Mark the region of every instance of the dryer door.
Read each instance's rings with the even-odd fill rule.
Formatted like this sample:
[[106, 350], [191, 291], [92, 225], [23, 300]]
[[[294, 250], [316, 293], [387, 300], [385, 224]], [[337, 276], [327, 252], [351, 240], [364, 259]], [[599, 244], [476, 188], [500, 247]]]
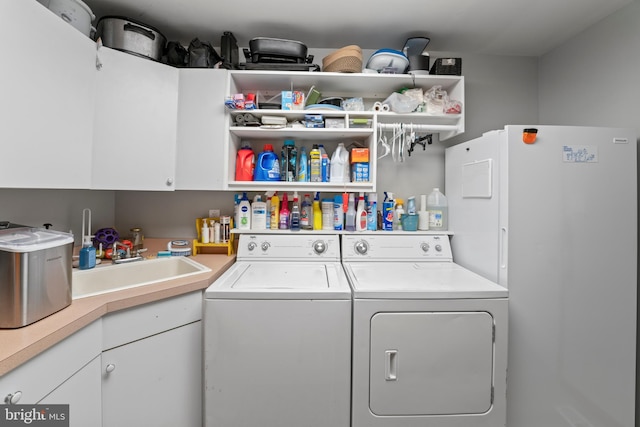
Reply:
[[472, 414], [486, 413], [492, 406], [493, 371], [493, 328], [494, 320], [491, 314], [486, 312], [403, 312], [399, 313], [376, 313], [371, 320], [370, 377], [370, 410], [379, 416]]

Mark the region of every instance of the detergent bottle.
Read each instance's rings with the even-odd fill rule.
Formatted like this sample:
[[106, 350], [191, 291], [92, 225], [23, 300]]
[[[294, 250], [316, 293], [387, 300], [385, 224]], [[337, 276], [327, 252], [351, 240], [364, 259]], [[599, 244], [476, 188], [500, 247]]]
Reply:
[[308, 165], [308, 159], [306, 150], [303, 145], [300, 149], [298, 157], [298, 163], [297, 180], [300, 182], [309, 182]]
[[235, 181], [249, 181], [253, 180], [254, 176], [255, 164], [255, 156], [253, 150], [249, 146], [245, 146], [238, 150], [236, 158]]
[[277, 230], [279, 226], [280, 204], [279, 196], [278, 196], [276, 191], [271, 198], [269, 216], [270, 214], [270, 229]]
[[280, 170], [278, 156], [274, 153], [272, 144], [265, 144], [263, 149], [264, 151], [259, 154], [254, 171], [254, 181], [280, 181]]
[[367, 230], [367, 216], [366, 207], [364, 199], [364, 193], [361, 192], [359, 196], [358, 205], [356, 212], [356, 231], [363, 231]]
[[341, 141], [336, 149], [331, 158], [330, 171], [330, 182], [338, 182], [336, 183], [350, 182], [349, 175], [349, 153]]

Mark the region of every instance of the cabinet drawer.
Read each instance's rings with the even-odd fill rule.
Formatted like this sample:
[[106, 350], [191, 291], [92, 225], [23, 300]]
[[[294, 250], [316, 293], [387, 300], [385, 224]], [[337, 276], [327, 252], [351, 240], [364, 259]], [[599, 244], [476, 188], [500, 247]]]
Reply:
[[101, 320], [97, 320], [14, 370], [8, 373], [0, 379], [0, 403], [3, 403], [6, 396], [20, 391], [22, 395], [17, 403], [24, 404], [35, 404], [78, 371], [84, 366], [101, 353]]
[[138, 340], [161, 332], [200, 320], [202, 316], [202, 291], [198, 291], [176, 297], [139, 306], [107, 315], [103, 319], [103, 344], [102, 349], [106, 350]]

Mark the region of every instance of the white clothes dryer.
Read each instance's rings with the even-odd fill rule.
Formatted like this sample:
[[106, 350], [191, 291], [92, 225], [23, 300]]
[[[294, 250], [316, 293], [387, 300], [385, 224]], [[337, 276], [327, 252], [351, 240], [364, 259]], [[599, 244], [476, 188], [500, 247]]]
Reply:
[[508, 294], [506, 289], [454, 263], [448, 235], [396, 233], [388, 235], [377, 234], [344, 235], [342, 243], [343, 265], [353, 291], [352, 427], [392, 426], [397, 427], [498, 427], [506, 424], [506, 380], [507, 360]]
[[204, 405], [205, 425], [211, 427], [280, 427], [284, 426], [321, 427], [350, 427], [351, 329], [351, 291], [340, 261], [340, 245], [338, 235], [290, 233], [284, 234], [240, 234], [237, 262], [205, 291], [204, 308], [204, 368], [205, 374]]

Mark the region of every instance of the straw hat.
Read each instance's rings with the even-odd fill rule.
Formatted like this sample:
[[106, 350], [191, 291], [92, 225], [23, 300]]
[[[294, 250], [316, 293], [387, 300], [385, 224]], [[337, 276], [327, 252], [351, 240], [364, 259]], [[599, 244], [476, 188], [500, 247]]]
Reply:
[[335, 51], [323, 58], [323, 65], [322, 70], [325, 72], [333, 72], [358, 73], [362, 71], [362, 49], [356, 45], [349, 45]]

